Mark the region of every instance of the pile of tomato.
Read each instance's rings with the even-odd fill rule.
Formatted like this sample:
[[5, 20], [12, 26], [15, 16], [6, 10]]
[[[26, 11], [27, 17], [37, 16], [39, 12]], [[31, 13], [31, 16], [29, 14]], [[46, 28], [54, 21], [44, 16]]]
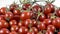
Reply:
[[21, 8], [18, 4], [14, 3], [9, 6], [9, 8], [5, 7], [0, 8], [0, 34], [60, 34], [60, 8], [56, 9], [55, 7], [56, 6], [51, 3], [47, 2], [45, 6], [40, 6], [42, 5], [37, 4], [33, 6], [33, 4], [27, 3], [23, 3], [22, 7]]

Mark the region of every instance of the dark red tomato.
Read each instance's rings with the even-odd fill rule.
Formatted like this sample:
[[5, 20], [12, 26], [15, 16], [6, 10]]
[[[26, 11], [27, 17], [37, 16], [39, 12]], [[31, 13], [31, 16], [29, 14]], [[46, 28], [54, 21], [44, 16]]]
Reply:
[[39, 10], [41, 12], [42, 11], [42, 7], [38, 5], [36, 5], [32, 7], [33, 14], [34, 13], [38, 12], [36, 13], [38, 13]]
[[20, 10], [16, 9], [13, 11], [14, 16], [15, 15], [20, 15]]
[[34, 32], [36, 34], [38, 33], [38, 29], [36, 27], [32, 27], [30, 30], [30, 32]]
[[4, 20], [0, 20], [0, 28], [8, 28], [9, 26], [8, 22], [7, 22]]
[[13, 31], [8, 34], [19, 34], [17, 32]]
[[0, 31], [0, 34], [9, 34], [10, 32], [8, 29], [4, 28], [3, 27]]
[[3, 14], [3, 16], [6, 12], [6, 7], [2, 7], [0, 10], [0, 14]]
[[0, 20], [5, 20], [4, 15], [0, 15]]
[[25, 12], [27, 11], [21, 13], [23, 14], [20, 15], [20, 19], [23, 20], [30, 19], [31, 17], [30, 12]]
[[29, 34], [35, 34], [37, 33], [31, 32], [26, 33]]
[[55, 18], [52, 22], [52, 23], [56, 28], [60, 28], [60, 18]]
[[47, 15], [50, 13], [51, 13], [51, 7], [47, 6], [45, 6], [44, 10], [44, 14]]
[[20, 27], [18, 31], [19, 34], [27, 34], [28, 30], [26, 27]]
[[27, 3], [25, 4], [23, 4], [22, 8], [23, 10], [27, 10], [27, 9], [31, 8], [31, 4]]
[[10, 26], [15, 25], [17, 25], [17, 21], [16, 20], [12, 20], [9, 22]]
[[51, 25], [48, 25], [47, 28], [47, 30], [51, 30], [53, 33], [55, 30], [55, 26]]
[[22, 27], [23, 25], [22, 21], [21, 23], [20, 21], [18, 24], [18, 27]]
[[12, 19], [13, 17], [13, 13], [11, 12], [6, 12], [5, 17], [6, 21], [8, 19]]
[[38, 30], [45, 30], [46, 29], [46, 25], [43, 23], [41, 23], [37, 25]]
[[17, 25], [13, 25], [12, 27], [11, 25], [11, 31], [16, 31], [17, 33], [18, 29], [18, 26]]
[[31, 26], [36, 27], [37, 26], [37, 22], [34, 18], [32, 21], [33, 25]]
[[11, 4], [9, 8], [11, 9], [9, 10], [13, 12], [13, 10], [19, 7], [17, 4]]
[[51, 12], [54, 12], [55, 9], [53, 4], [51, 3], [49, 3], [45, 5], [51, 7]]
[[49, 25], [52, 23], [51, 19], [45, 19], [43, 22], [44, 24]]
[[52, 15], [52, 13], [49, 13], [47, 16], [48, 19], [50, 19]]
[[56, 11], [56, 15], [60, 17], [60, 9], [59, 9], [57, 10]]
[[46, 33], [44, 34], [55, 34], [51, 31], [46, 31]]
[[18, 23], [20, 20], [20, 15], [14, 15], [12, 19], [10, 20], [16, 20]]
[[60, 32], [57, 33], [60, 34]]
[[39, 18], [40, 21], [45, 21], [43, 20], [47, 18], [46, 17], [45, 15], [40, 15]]
[[22, 22], [25, 27], [32, 27], [33, 24], [31, 19], [26, 19], [26, 20]]

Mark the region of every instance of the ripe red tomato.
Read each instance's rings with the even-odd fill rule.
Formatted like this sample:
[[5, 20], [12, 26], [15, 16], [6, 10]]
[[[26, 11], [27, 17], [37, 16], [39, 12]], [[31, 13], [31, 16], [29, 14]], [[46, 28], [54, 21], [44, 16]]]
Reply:
[[13, 31], [8, 34], [19, 34], [17, 32]]
[[23, 4], [22, 9], [25, 10], [29, 9], [31, 6], [31, 4], [27, 3], [25, 4]]
[[10, 32], [8, 29], [4, 28], [3, 27], [0, 31], [0, 34], [9, 34]]
[[56, 15], [60, 17], [60, 9], [59, 9], [57, 10], [56, 11]]
[[52, 23], [56, 28], [60, 28], [60, 18], [55, 18], [52, 22]]
[[31, 17], [30, 13], [31, 14], [30, 12], [22, 12], [21, 16], [20, 14], [20, 19], [23, 20], [30, 19]]
[[7, 22], [4, 20], [0, 20], [0, 28], [8, 28], [9, 26], [8, 22]]
[[54, 32], [56, 28], [54, 28], [56, 27], [52, 25], [48, 25], [47, 28], [47, 30], [52, 30], [50, 31]]
[[6, 7], [2, 7], [0, 10], [0, 14], [3, 14], [3, 16], [6, 12]]
[[20, 27], [18, 31], [19, 34], [27, 34], [28, 30], [26, 27]]

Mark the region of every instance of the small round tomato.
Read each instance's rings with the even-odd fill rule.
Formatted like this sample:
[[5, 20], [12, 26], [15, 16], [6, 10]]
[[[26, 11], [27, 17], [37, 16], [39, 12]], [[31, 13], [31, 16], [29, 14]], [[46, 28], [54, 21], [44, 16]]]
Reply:
[[4, 28], [3, 27], [0, 31], [0, 34], [9, 34], [10, 32], [8, 29]]
[[18, 26], [17, 25], [13, 25], [12, 27], [11, 25], [11, 31], [16, 31], [17, 33], [18, 29]]
[[55, 18], [52, 22], [52, 23], [56, 28], [60, 28], [60, 18]]
[[31, 32], [26, 33], [29, 34], [35, 34], [37, 33]]
[[12, 19], [13, 17], [13, 13], [11, 12], [6, 12], [5, 17], [6, 21], [8, 19]]
[[20, 19], [23, 20], [30, 19], [31, 17], [30, 12], [22, 12], [21, 16], [20, 14]]
[[40, 30], [45, 30], [46, 29], [46, 25], [43, 23], [41, 23], [37, 25], [37, 28]]
[[44, 34], [55, 34], [51, 31], [46, 31], [46, 33]]
[[5, 20], [4, 15], [0, 15], [0, 20]]
[[57, 33], [60, 34], [60, 32]]
[[16, 20], [12, 20], [9, 22], [10, 26], [15, 25], [17, 25], [17, 21]]
[[19, 34], [27, 34], [28, 30], [26, 27], [20, 27], [18, 31]]
[[51, 7], [47, 6], [45, 6], [44, 10], [44, 14], [47, 15], [50, 13], [51, 13]]
[[3, 16], [6, 12], [6, 7], [2, 7], [0, 10], [0, 14], [3, 14]]
[[13, 31], [8, 34], [19, 34], [17, 32]]
[[38, 13], [39, 10], [41, 12], [42, 11], [42, 7], [38, 5], [36, 5], [32, 7], [33, 14], [34, 13]]
[[18, 24], [18, 27], [22, 27], [23, 25], [22, 21], [21, 23], [20, 21]]
[[45, 15], [40, 15], [39, 18], [40, 21], [45, 21], [43, 20], [47, 18], [46, 17]]
[[31, 6], [31, 4], [27, 3], [25, 4], [23, 4], [22, 9], [25, 10], [29, 9]]
[[26, 20], [22, 22], [25, 27], [32, 27], [33, 24], [31, 19], [26, 19]]
[[56, 15], [60, 17], [60, 9], [59, 9], [57, 10], [56, 11]]
[[48, 25], [47, 28], [47, 30], [51, 30], [53, 33], [55, 30], [55, 26], [51, 25]]
[[30, 32], [34, 32], [36, 34], [38, 33], [38, 29], [36, 27], [32, 27], [31, 29], [30, 27]]
[[46, 25], [48, 25], [52, 24], [52, 23], [51, 19], [44, 19], [43, 23]]
[[20, 15], [20, 10], [16, 9], [13, 11], [14, 16], [15, 15]]
[[10, 7], [9, 7], [11, 12], [13, 12], [13, 10], [19, 7], [17, 4], [11, 4]]
[[4, 20], [0, 20], [0, 28], [8, 28], [9, 26], [8, 22], [7, 22]]

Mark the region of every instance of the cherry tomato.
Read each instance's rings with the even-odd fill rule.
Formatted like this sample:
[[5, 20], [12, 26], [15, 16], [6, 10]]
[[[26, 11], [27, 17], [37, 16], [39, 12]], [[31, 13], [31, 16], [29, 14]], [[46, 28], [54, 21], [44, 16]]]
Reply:
[[18, 24], [18, 27], [22, 27], [23, 25], [22, 21], [21, 23], [20, 21]]
[[10, 26], [17, 25], [17, 21], [16, 20], [12, 20], [9, 22]]
[[29, 34], [35, 34], [37, 33], [31, 32], [26, 33]]
[[43, 20], [47, 18], [46, 17], [45, 15], [40, 15], [39, 18], [40, 21], [45, 21]]
[[60, 28], [60, 18], [55, 18], [52, 22], [52, 23], [56, 28]]
[[9, 34], [10, 32], [8, 29], [4, 28], [3, 27], [0, 31], [0, 34]]
[[12, 27], [11, 25], [11, 31], [16, 31], [17, 33], [18, 29], [18, 26], [17, 25], [13, 25]]
[[57, 33], [60, 34], [60, 32]]
[[0, 15], [0, 20], [5, 20], [4, 15]]
[[40, 30], [45, 30], [46, 29], [46, 25], [43, 23], [41, 23], [37, 25], [37, 28]]
[[48, 25], [52, 24], [52, 20], [50, 19], [46, 19], [42, 22], [47, 25]]
[[19, 34], [27, 34], [28, 30], [26, 27], [20, 27], [18, 31]]
[[47, 15], [50, 13], [51, 13], [51, 7], [47, 6], [45, 6], [44, 10], [44, 14]]
[[2, 7], [0, 10], [0, 14], [3, 14], [3, 16], [6, 12], [6, 7]]
[[47, 28], [47, 30], [51, 30], [53, 33], [55, 30], [55, 26], [51, 25], [48, 25]]
[[60, 9], [59, 9], [57, 10], [56, 11], [56, 15], [60, 17]]
[[6, 21], [8, 19], [12, 19], [13, 17], [13, 13], [11, 12], [6, 12], [5, 17]]
[[30, 12], [22, 12], [21, 16], [20, 14], [20, 19], [23, 20], [30, 19], [31, 17]]
[[32, 27], [30, 30], [30, 32], [34, 32], [36, 34], [38, 33], [38, 29], [36, 27]]
[[8, 22], [7, 22], [4, 20], [0, 20], [0, 28], [8, 28], [9, 26]]
[[17, 32], [13, 31], [8, 34], [19, 34]]
[[20, 15], [20, 10], [16, 9], [13, 11], [14, 16], [15, 15]]
[[46, 33], [44, 34], [55, 34], [51, 31], [46, 31]]
[[13, 10], [19, 7], [17, 4], [11, 4], [10, 7], [9, 7], [11, 12], [13, 12]]
[[38, 5], [36, 5], [32, 7], [33, 14], [34, 13], [38, 13], [39, 10], [41, 12], [42, 11], [42, 7]]
[[27, 3], [25, 4], [23, 4], [22, 9], [25, 10], [29, 9], [31, 6], [31, 4]]

